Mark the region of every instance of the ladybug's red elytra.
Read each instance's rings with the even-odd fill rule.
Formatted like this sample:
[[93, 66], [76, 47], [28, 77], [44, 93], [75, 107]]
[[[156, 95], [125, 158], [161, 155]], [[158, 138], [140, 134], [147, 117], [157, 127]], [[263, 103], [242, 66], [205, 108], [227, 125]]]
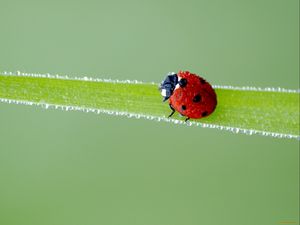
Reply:
[[169, 117], [170, 117], [177, 111], [183, 116], [187, 117], [185, 121], [189, 120], [190, 118], [197, 119], [208, 116], [215, 110], [217, 103], [217, 99], [215, 91], [209, 83], [201, 77], [195, 74], [193, 74], [187, 71], [180, 71], [177, 73], [172, 73], [168, 74], [164, 81], [161, 83], [160, 88], [161, 94], [164, 98], [163, 101], [169, 100], [169, 105], [172, 111]]

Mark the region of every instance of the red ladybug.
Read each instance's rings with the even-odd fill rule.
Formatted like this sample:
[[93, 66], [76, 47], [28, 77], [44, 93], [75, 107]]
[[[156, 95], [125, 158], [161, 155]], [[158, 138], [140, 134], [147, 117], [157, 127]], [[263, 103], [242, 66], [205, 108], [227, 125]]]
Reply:
[[167, 76], [160, 86], [161, 95], [164, 97], [163, 101], [169, 100], [169, 105], [172, 111], [172, 113], [168, 116], [170, 117], [174, 114], [175, 110], [179, 112], [182, 115], [187, 117], [185, 121], [191, 118], [197, 119], [208, 116], [215, 110], [217, 103], [216, 93], [210, 84], [201, 77], [198, 76], [187, 71], [179, 71], [179, 74], [172, 73], [167, 75]]

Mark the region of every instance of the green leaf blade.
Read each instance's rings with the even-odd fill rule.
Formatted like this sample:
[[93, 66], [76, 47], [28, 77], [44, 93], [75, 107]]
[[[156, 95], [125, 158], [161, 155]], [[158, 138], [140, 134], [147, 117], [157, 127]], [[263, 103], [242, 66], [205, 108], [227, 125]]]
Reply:
[[[14, 100], [32, 102], [38, 104], [44, 104], [64, 106], [68, 106], [104, 110], [116, 112], [125, 112], [140, 115], [147, 115], [159, 118], [165, 118], [169, 115], [170, 111], [167, 103], [163, 103], [156, 84], [108, 82], [101, 82], [66, 79], [58, 79], [24, 76], [7, 76], [2, 74], [0, 77], [0, 98]], [[263, 134], [274, 133], [299, 139], [299, 92], [251, 91], [253, 90], [236, 90], [220, 88], [216, 88], [218, 103], [217, 107], [214, 113], [207, 117], [199, 120], [192, 120], [192, 123], [213, 125], [211, 127], [217, 127], [234, 128], [235, 132], [241, 130], [258, 131]], [[176, 113], [173, 118], [177, 121], [185, 120]]]

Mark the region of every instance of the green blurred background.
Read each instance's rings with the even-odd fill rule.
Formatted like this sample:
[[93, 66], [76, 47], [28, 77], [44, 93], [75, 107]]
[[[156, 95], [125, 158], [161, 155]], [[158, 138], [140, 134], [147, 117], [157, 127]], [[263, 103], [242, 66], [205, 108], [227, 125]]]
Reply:
[[[96, 224], [115, 225], [165, 225], [224, 224], [237, 225], [299, 223], [299, 171], [299, 141], [232, 134], [216, 130], [179, 126], [171, 124], [76, 112], [65, 112], [22, 106], [0, 104], [0, 225], [92, 225]], [[299, 88], [299, 0], [205, 0], [167, 1], [163, 0], [143, 1], [66, 1], [0, 0], [0, 70], [60, 74], [119, 79], [131, 79], [160, 82], [168, 71], [188, 70], [202, 75], [213, 84], [244, 86]]]

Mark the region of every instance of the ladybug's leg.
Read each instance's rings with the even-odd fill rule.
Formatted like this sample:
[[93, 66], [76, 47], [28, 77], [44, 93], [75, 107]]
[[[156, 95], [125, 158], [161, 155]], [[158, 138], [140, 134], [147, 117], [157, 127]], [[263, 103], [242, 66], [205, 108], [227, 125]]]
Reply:
[[185, 120], [186, 123], [190, 118], [188, 116]]
[[175, 109], [173, 108], [171, 104], [169, 104], [169, 106], [172, 111], [170, 115], [167, 117], [169, 118], [175, 113]]

